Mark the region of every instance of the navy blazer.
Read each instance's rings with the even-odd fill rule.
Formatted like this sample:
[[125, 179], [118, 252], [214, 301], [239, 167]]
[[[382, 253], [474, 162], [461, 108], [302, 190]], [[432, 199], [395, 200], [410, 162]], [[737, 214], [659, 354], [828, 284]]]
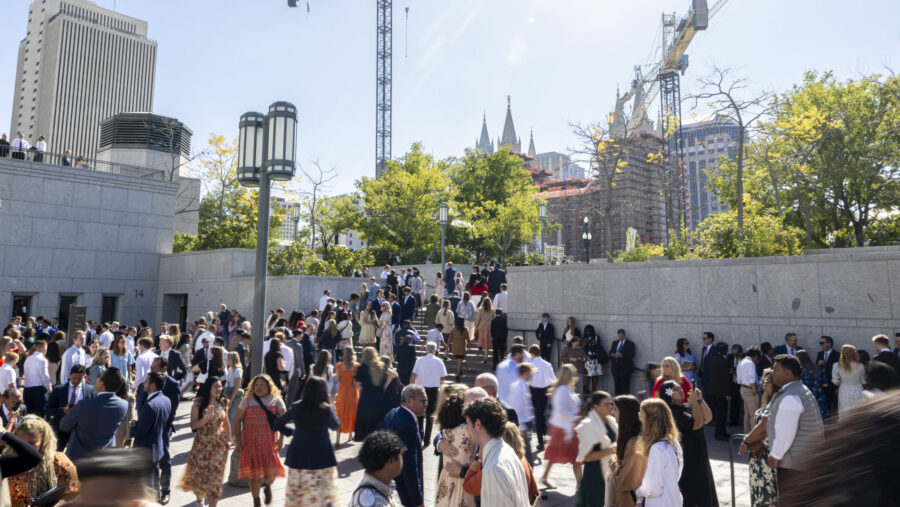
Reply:
[[[305, 370], [308, 375], [312, 372], [311, 367], [316, 361], [317, 352], [315, 343], [312, 337], [307, 333], [303, 333], [301, 337], [300, 343], [303, 349], [303, 361], [305, 365]], [[295, 361], [298, 359], [295, 355]]]
[[402, 505], [406, 507], [413, 507], [423, 504], [423, 470], [422, 437], [419, 431], [416, 418], [404, 407], [400, 406], [389, 411], [378, 428], [391, 431], [401, 439], [407, 449], [403, 454], [403, 466], [401, 474], [395, 478], [397, 489]]
[[[172, 427], [174, 423], [174, 418], [176, 414], [180, 399], [180, 387], [171, 376], [166, 375], [166, 382], [162, 391], [163, 395], [169, 399], [171, 410], [168, 422], [168, 427]], [[143, 388], [143, 384], [140, 384], [136, 393], [135, 404], [136, 411], [140, 412], [147, 398]]]
[[282, 431], [292, 422], [295, 426], [293, 436], [285, 457], [285, 463], [289, 468], [305, 470], [317, 470], [337, 466], [334, 450], [327, 430], [337, 430], [339, 426], [339, 421], [333, 409], [320, 411], [317, 415], [320, 419], [316, 422], [315, 429], [305, 429], [297, 423], [299, 404], [301, 402], [296, 402], [282, 415], [275, 421], [274, 426], [277, 431]]
[[[783, 344], [774, 347], [774, 354], [775, 356], [782, 355], [786, 355], [787, 353], [787, 345]], [[799, 345], [794, 348], [798, 351], [801, 350], [806, 350], [801, 346]], [[830, 371], [828, 374], [830, 375]]]
[[66, 454], [71, 460], [75, 461], [94, 450], [109, 447], [115, 446], [115, 438], [117, 429], [122, 422], [128, 409], [128, 402], [109, 392], [102, 392], [90, 399], [86, 399], [76, 404], [60, 421], [60, 430], [71, 433]]
[[[173, 348], [170, 348], [167, 360], [167, 374], [177, 381], [181, 381], [187, 376], [188, 368], [181, 354]], [[154, 351], [158, 356], [162, 356], [162, 350], [156, 350]]]
[[415, 314], [416, 306], [416, 301], [414, 296], [410, 294], [409, 296], [403, 296], [401, 304], [401, 324], [403, 320], [413, 320]]
[[[61, 450], [65, 448], [69, 440], [69, 436], [68, 432], [61, 431], [58, 425], [65, 414], [64, 410], [69, 401], [69, 383], [67, 383], [54, 387], [48, 398], [44, 416], [57, 434], [57, 450]], [[82, 400], [93, 398], [96, 394], [96, 389], [85, 382], [82, 382], [82, 387], [83, 393]]]
[[619, 341], [617, 337], [612, 343], [610, 350], [611, 370], [625, 372], [629, 372], [633, 371], [634, 367], [633, 361], [635, 356], [636, 350], [634, 342], [627, 338], [622, 345], [621, 350], [622, 357], [618, 358], [612, 357], [612, 354], [617, 352], [617, 349], [619, 345]]
[[161, 392], [154, 392], [146, 399], [138, 413], [138, 420], [135, 426], [131, 428], [130, 437], [134, 439], [133, 446], [150, 449], [154, 463], [158, 462], [165, 455], [164, 436], [172, 410], [170, 400]]
[[401, 323], [401, 308], [399, 303], [395, 301], [391, 305], [391, 314], [392, 312], [391, 319], [392, 325], [399, 327]]

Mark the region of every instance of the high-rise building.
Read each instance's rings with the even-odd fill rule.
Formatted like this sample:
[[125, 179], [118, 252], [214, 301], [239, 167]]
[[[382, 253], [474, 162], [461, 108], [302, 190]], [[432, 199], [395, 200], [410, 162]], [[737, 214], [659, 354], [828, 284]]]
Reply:
[[[369, 244], [363, 239], [362, 239], [358, 231], [352, 230], [348, 230], [337, 234], [336, 244], [339, 245], [344, 246], [354, 251], [366, 248]], [[353, 193], [336, 196], [336, 198], [349, 197], [358, 211], [362, 213], [364, 210], [362, 201], [359, 194]]]
[[280, 244], [289, 245], [294, 242], [295, 233], [297, 229], [297, 224], [292, 217], [292, 205], [287, 202], [283, 197], [273, 197], [271, 200], [270, 217], [275, 215], [278, 210], [284, 210], [284, 217], [278, 230], [270, 230], [270, 234], [277, 239]]
[[736, 156], [739, 127], [734, 121], [721, 117], [683, 125], [682, 130], [684, 138], [684, 160], [687, 170], [686, 187], [686, 197], [688, 201], [688, 209], [685, 222], [688, 229], [694, 231], [707, 216], [729, 210], [728, 205], [707, 188], [707, 171], [718, 168], [721, 156], [732, 157]]
[[98, 150], [101, 121], [121, 112], [152, 111], [157, 43], [147, 38], [147, 23], [100, 7], [86, 0], [34, 0], [29, 7], [26, 35], [19, 47], [10, 132], [14, 135], [20, 130], [33, 144], [41, 134], [46, 138], [49, 152], [62, 153], [68, 149], [76, 156], [94, 158]]

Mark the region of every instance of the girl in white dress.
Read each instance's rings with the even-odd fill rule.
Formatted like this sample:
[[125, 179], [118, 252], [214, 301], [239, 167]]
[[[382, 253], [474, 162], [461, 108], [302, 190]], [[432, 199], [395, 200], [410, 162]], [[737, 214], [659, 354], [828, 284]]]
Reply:
[[380, 340], [379, 355], [393, 358], [393, 342], [391, 318], [392, 317], [391, 306], [387, 301], [382, 304], [382, 313], [378, 321], [378, 336]]
[[679, 433], [668, 405], [662, 399], [652, 398], [642, 402], [639, 417], [642, 424], [642, 432], [637, 446], [638, 452], [648, 457], [648, 465], [641, 485], [634, 493], [639, 498], [644, 498], [644, 507], [666, 507], [683, 505], [678, 483], [683, 469], [683, 456], [679, 441]]
[[854, 346], [850, 345], [842, 345], [841, 354], [838, 362], [833, 365], [832, 378], [833, 384], [838, 387], [838, 404], [839, 420], [842, 420], [851, 413], [853, 407], [864, 399], [863, 390], [864, 375], [865, 369], [860, 361], [859, 356]]

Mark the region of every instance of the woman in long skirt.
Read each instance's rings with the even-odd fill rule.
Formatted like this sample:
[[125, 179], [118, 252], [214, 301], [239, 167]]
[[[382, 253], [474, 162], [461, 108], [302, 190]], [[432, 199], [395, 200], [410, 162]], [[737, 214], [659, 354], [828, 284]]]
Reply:
[[345, 347], [341, 363], [337, 367], [337, 377], [339, 381], [336, 404], [338, 417], [340, 421], [340, 426], [336, 431], [335, 447], [339, 447], [341, 433], [351, 434], [355, 426], [359, 395], [359, 390], [355, 381], [355, 376], [360, 365], [356, 361], [356, 357], [352, 347]]
[[227, 400], [224, 398], [222, 380], [216, 377], [209, 377], [200, 389], [192, 407], [190, 425], [192, 431], [194, 431], [192, 446], [180, 486], [183, 491], [193, 491], [199, 505], [205, 500], [211, 507], [215, 507], [220, 498], [224, 480], [224, 475], [231, 438], [230, 426], [227, 414]]

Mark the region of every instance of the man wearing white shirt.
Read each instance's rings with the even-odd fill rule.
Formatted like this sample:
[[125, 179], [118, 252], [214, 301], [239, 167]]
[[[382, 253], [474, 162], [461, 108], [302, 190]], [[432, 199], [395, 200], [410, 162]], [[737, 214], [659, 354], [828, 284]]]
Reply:
[[819, 447], [824, 440], [824, 427], [815, 396], [803, 384], [800, 379], [802, 370], [799, 360], [795, 357], [784, 354], [774, 357], [772, 378], [774, 383], [781, 387], [772, 398], [767, 425], [767, 435], [770, 440], [769, 465], [777, 471], [777, 482], [780, 486], [789, 483], [789, 478], [798, 475], [804, 471], [803, 459], [806, 455]]
[[481, 449], [482, 460], [481, 505], [493, 507], [518, 507], [530, 505], [527, 480], [523, 466], [513, 449], [501, 439], [507, 420], [504, 410], [498, 401], [487, 398], [472, 401], [464, 410], [468, 434], [473, 443]]
[[133, 390], [137, 390], [138, 386], [144, 383], [148, 374], [151, 370], [152, 363], [158, 356], [152, 351], [152, 339], [144, 337], [138, 340], [138, 345], [139, 353], [135, 360], [135, 378], [132, 387]]
[[[410, 384], [417, 384], [424, 387], [428, 400], [427, 414], [423, 417], [425, 421], [424, 442], [426, 446], [430, 443], [433, 424], [433, 414], [437, 404], [439, 389], [444, 379], [448, 375], [444, 362], [436, 357], [437, 345], [431, 341], [425, 344], [426, 355], [416, 360], [410, 379]], [[421, 433], [423, 419], [419, 418], [418, 422]]]
[[507, 284], [503, 283], [500, 287], [501, 291], [494, 296], [493, 303], [493, 308], [496, 310], [501, 310], [505, 313], [509, 312], [508, 311], [507, 304]]
[[38, 339], [32, 347], [32, 353], [26, 360], [24, 366], [24, 401], [29, 413], [43, 417], [49, 393], [52, 389], [48, 369], [48, 362], [45, 356], [47, 347], [47, 339]]
[[13, 140], [11, 144], [12, 152], [12, 158], [14, 159], [25, 160], [25, 154], [31, 147], [29, 143], [24, 139], [24, 135], [21, 131], [17, 133], [17, 138]]
[[202, 348], [203, 344], [202, 342], [204, 338], [208, 339], [209, 343], [213, 343], [215, 338], [215, 334], [207, 330], [205, 325], [201, 324], [197, 327], [202, 330], [201, 334], [200, 334], [195, 342], [194, 347], [195, 352]]
[[83, 331], [75, 331], [72, 340], [72, 346], [68, 348], [62, 356], [60, 370], [60, 379], [68, 379], [72, 367], [76, 364], [80, 364], [86, 368], [90, 367], [92, 362], [90, 357], [84, 350], [85, 335]]
[[739, 391], [743, 402], [744, 414], [743, 425], [745, 434], [748, 434], [752, 429], [754, 425], [753, 417], [756, 411], [759, 407], [758, 380], [756, 369], [756, 364], [759, 360], [760, 352], [757, 347], [751, 346], [745, 352], [745, 357], [739, 361], [736, 371], [736, 381], [740, 387]]
[[498, 365], [496, 372], [498, 383], [498, 399], [509, 404], [509, 386], [519, 378], [518, 369], [518, 365], [523, 362], [525, 351], [524, 345], [514, 344], [511, 349], [510, 358], [503, 361]]
[[383, 286], [386, 284], [387, 280], [391, 273], [391, 270], [390, 265], [385, 265], [384, 269], [380, 275], [381, 285]]
[[18, 386], [18, 376], [17, 363], [19, 356], [14, 352], [8, 352], [3, 356], [4, 362], [0, 369], [0, 392], [4, 391], [9, 388], [14, 388]]
[[546, 411], [548, 404], [547, 391], [551, 384], [556, 381], [556, 376], [550, 363], [541, 357], [541, 350], [540, 346], [535, 344], [529, 347], [529, 354], [531, 358], [530, 364], [535, 367], [530, 384], [529, 383], [532, 404], [534, 409], [535, 425], [538, 441], [538, 452], [542, 451], [544, 447], [544, 437], [547, 431], [546, 424]]
[[323, 312], [330, 299], [332, 299], [330, 294], [330, 290], [326, 289], [323, 294], [320, 298], [318, 310], [320, 311], [318, 312]]
[[101, 327], [101, 334], [99, 339], [101, 347], [111, 348], [114, 340], [114, 336], [110, 329], [108, 324], [104, 323]]
[[533, 463], [533, 458], [531, 450], [531, 436], [530, 432], [534, 430], [534, 417], [532, 401], [528, 384], [532, 379], [532, 375], [536, 368], [528, 362], [524, 361], [516, 366], [519, 378], [510, 385], [509, 390], [509, 405], [516, 411], [519, 421], [518, 426], [523, 440], [525, 444], [525, 450], [526, 458], [529, 463]]
[[44, 153], [46, 153], [47, 149], [47, 144], [43, 135], [38, 137], [38, 141], [35, 146], [36, 151], [34, 155], [34, 162], [42, 162]]

